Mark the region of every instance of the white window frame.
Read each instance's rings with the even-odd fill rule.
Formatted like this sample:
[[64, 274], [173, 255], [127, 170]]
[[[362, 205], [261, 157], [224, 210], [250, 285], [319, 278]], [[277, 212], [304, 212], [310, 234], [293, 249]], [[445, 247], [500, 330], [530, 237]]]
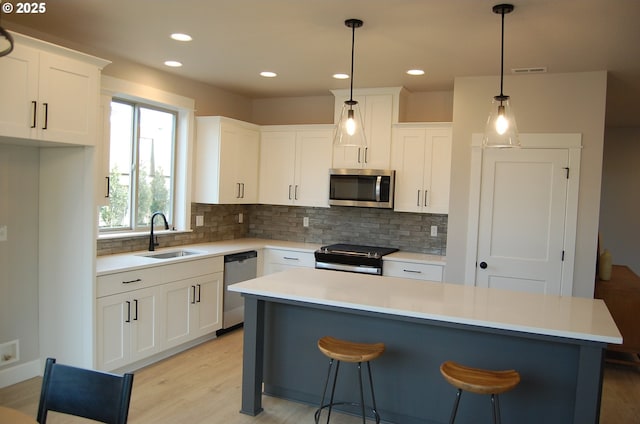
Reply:
[[[133, 82], [102, 75], [102, 93], [110, 97], [149, 105], [177, 112], [174, 183], [174, 208], [173, 225], [177, 231], [190, 231], [192, 174], [192, 163], [194, 131], [194, 113], [195, 101], [192, 99]], [[108, 232], [101, 232], [100, 236], [107, 235], [112, 236], [118, 233]], [[119, 233], [124, 236], [130, 236], [131, 233]], [[134, 234], [148, 233], [139, 231]]]

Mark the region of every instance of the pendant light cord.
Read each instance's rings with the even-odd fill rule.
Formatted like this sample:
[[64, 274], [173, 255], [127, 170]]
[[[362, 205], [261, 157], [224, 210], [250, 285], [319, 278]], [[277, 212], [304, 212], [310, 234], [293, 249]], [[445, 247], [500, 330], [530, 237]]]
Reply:
[[354, 77], [353, 79], [354, 67], [354, 56], [355, 34], [355, 30], [356, 26], [357, 25], [353, 24], [351, 25], [352, 31], [352, 39], [351, 60], [351, 65], [350, 86], [350, 100], [352, 103], [353, 99], [353, 83]]
[[504, 97], [503, 90], [503, 85], [504, 63], [504, 17], [505, 13], [504, 8], [501, 12], [501, 18], [502, 22], [501, 29], [501, 66], [500, 87], [500, 97]]

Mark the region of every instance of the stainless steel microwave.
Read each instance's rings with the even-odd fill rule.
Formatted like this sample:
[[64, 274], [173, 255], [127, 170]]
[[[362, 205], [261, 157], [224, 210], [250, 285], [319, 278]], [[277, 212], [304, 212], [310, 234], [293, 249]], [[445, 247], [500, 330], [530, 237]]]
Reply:
[[377, 208], [393, 208], [395, 177], [395, 170], [359, 169], [330, 169], [330, 182], [329, 205], [344, 206], [370, 207]]

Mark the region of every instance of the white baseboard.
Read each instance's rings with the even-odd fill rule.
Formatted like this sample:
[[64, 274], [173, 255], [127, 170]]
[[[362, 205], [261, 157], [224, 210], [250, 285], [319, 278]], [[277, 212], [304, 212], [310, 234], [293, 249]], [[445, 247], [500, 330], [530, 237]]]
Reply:
[[0, 370], [0, 388], [3, 388], [37, 376], [41, 375], [41, 364], [39, 359], [37, 359], [32, 361], [20, 364]]

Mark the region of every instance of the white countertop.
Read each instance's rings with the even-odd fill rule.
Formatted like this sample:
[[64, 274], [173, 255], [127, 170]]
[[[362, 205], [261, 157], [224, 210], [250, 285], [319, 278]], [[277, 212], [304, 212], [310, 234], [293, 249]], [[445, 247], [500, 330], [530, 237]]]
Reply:
[[[226, 240], [217, 242], [183, 245], [163, 248], [157, 248], [154, 252], [142, 251], [100, 256], [96, 260], [96, 276], [119, 272], [164, 265], [183, 261], [201, 259], [207, 257], [218, 256], [242, 252], [249, 250], [268, 248], [295, 250], [312, 253], [319, 248], [320, 244], [315, 244], [274, 240], [265, 239], [243, 238], [245, 239]], [[153, 253], [171, 252], [175, 250], [190, 250], [199, 252], [190, 256], [159, 260], [144, 256]]]
[[602, 300], [544, 295], [443, 283], [439, 283], [314, 269], [300, 268], [273, 274], [229, 286], [229, 290], [254, 295], [396, 315], [544, 335], [617, 344], [622, 344], [622, 337], [605, 305]]
[[[98, 256], [96, 260], [96, 276], [168, 264], [183, 261], [201, 259], [206, 257], [217, 256], [264, 248], [294, 250], [311, 253], [320, 248], [320, 244], [296, 242], [268, 239], [244, 238], [242, 239], [226, 240], [208, 243], [193, 244], [158, 248], [153, 252], [145, 251], [130, 252], [110, 255]], [[400, 251], [385, 256], [383, 260], [394, 260], [410, 262], [420, 262], [445, 266], [445, 257], [418, 253]], [[180, 249], [198, 251], [198, 254], [182, 257], [159, 260], [144, 256], [153, 253], [161, 253]]]

